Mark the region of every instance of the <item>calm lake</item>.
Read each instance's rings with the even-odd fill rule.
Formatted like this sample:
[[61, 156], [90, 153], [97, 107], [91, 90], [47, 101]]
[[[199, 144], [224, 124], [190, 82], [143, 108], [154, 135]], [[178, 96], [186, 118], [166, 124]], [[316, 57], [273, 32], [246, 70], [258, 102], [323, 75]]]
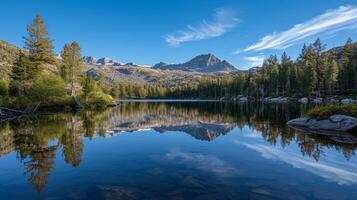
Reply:
[[357, 199], [357, 158], [355, 154], [357, 144], [351, 143], [351, 135], [319, 135], [295, 131], [284, 125], [288, 120], [306, 114], [308, 107], [300, 104], [232, 104], [221, 102], [124, 102], [118, 107], [100, 111], [86, 111], [75, 114], [65, 113], [32, 117], [24, 117], [0, 125], [0, 199], [146, 199], [293, 199]]

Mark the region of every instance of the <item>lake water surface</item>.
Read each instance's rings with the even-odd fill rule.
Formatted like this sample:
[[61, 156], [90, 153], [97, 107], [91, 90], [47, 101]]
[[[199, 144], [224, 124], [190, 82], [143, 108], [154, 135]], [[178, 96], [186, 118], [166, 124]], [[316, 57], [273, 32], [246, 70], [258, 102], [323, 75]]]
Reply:
[[33, 117], [25, 117], [0, 125], [0, 199], [163, 199], [357, 199], [357, 159], [355, 155], [357, 144], [350, 143], [352, 135], [320, 135], [295, 131], [285, 125], [288, 120], [305, 114], [308, 107], [297, 104], [231, 104], [219, 102], [125, 102], [118, 107], [101, 111], [85, 111], [77, 114], [63, 113]]

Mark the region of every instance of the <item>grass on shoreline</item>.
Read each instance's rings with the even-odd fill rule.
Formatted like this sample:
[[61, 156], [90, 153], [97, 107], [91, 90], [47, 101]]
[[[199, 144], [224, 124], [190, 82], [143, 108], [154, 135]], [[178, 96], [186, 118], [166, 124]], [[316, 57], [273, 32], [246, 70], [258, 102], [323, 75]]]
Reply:
[[308, 116], [312, 118], [327, 118], [331, 116], [332, 115], [338, 114], [351, 116], [353, 117], [357, 117], [357, 104], [342, 105], [336, 104], [333, 104], [329, 105], [321, 107], [317, 107], [312, 109], [308, 112]]

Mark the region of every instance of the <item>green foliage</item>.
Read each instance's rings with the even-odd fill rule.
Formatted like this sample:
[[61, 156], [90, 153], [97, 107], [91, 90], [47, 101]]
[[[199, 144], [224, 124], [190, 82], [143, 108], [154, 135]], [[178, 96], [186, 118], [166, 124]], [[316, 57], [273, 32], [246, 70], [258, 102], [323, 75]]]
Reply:
[[29, 52], [29, 56], [30, 60], [34, 63], [37, 68], [35, 69], [39, 71], [44, 64], [54, 64], [55, 60], [53, 50], [52, 39], [48, 38], [48, 33], [41, 17], [40, 16], [36, 16], [32, 24], [28, 25], [27, 28], [28, 36], [24, 38], [25, 43], [25, 47]]
[[73, 41], [71, 45], [67, 44], [66, 43], [64, 47], [61, 54], [62, 62], [62, 64], [60, 68], [60, 73], [62, 77], [66, 82], [70, 84], [71, 93], [71, 97], [76, 95], [76, 83], [78, 82], [79, 78], [83, 73], [83, 62], [81, 54], [81, 49], [78, 43]]
[[[87, 104], [92, 104], [104, 106], [113, 101], [112, 97], [108, 94], [112, 91], [112, 87], [102, 75], [98, 83], [85, 77], [82, 83], [83, 89], [79, 84], [84, 74], [83, 69], [83, 62], [81, 54], [81, 49], [78, 43], [74, 42], [65, 45], [61, 54], [62, 60], [58, 63], [54, 57], [52, 41], [49, 36], [43, 21], [40, 16], [36, 16], [32, 24], [27, 27], [28, 36], [24, 37], [25, 47], [27, 51], [23, 51], [0, 40], [0, 73], [5, 73], [0, 82], [0, 103], [4, 105], [24, 107], [35, 102], [41, 102], [41, 106], [69, 105], [70, 99], [67, 93], [67, 85], [69, 86], [71, 96], [76, 96], [77, 91], [83, 92], [83, 96]], [[53, 69], [54, 64], [58, 65], [59, 73]], [[8, 97], [3, 98], [4, 94]], [[145, 94], [145, 91], [140, 92]], [[11, 95], [7, 96], [8, 92]]]
[[80, 97], [84, 100], [84, 104], [88, 107], [104, 107], [113, 102], [114, 100], [111, 96], [103, 92], [100, 86], [92, 79], [88, 76], [86, 76], [82, 81], [82, 97]]
[[51, 74], [47, 75], [46, 73], [46, 75], [42, 75], [35, 79], [33, 84], [31, 88], [30, 89], [30, 94], [33, 100], [40, 102], [45, 105], [58, 104], [64, 103], [68, 100], [68, 96], [66, 96], [66, 85], [63, 79], [57, 75]]
[[4, 80], [0, 80], [0, 96], [7, 96], [9, 91], [9, 84], [8, 82]]
[[34, 75], [32, 69], [32, 64], [28, 58], [28, 57], [21, 53], [17, 61], [13, 67], [12, 70], [10, 82], [10, 94], [17, 97], [26, 95], [26, 91], [30, 88], [31, 82], [34, 77]]
[[83, 97], [85, 98], [85, 102], [88, 102], [89, 99], [92, 94], [97, 90], [98, 90], [96, 82], [88, 76], [85, 76], [85, 77], [82, 82]]
[[109, 104], [113, 102], [113, 98], [109, 95], [102, 92], [96, 92], [94, 93], [93, 93], [90, 99], [87, 103], [90, 107], [105, 107]]
[[356, 117], [357, 117], [357, 104], [341, 105], [335, 104], [331, 104], [333, 105], [322, 106], [324, 107], [318, 107], [311, 109], [308, 113], [309, 116], [313, 118], [327, 118], [332, 115], [338, 114], [351, 116]]
[[0, 40], [0, 74], [2, 75], [2, 79], [8, 81], [10, 80], [10, 76], [14, 63], [16, 62], [21, 51], [20, 49], [4, 41]]
[[99, 77], [98, 84], [100, 88], [101, 88], [104, 93], [109, 94], [111, 91], [111, 87], [106, 78], [104, 74], [105, 73], [100, 72], [102, 73], [99, 73]]

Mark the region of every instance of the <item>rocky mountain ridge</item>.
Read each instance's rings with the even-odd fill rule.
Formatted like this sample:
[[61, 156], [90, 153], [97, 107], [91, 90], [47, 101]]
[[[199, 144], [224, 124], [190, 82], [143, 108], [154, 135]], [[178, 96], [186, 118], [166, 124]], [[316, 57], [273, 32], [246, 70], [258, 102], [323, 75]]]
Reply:
[[217, 72], [230, 72], [237, 71], [237, 69], [231, 64], [227, 61], [225, 60], [221, 60], [213, 54], [209, 53], [210, 54], [205, 54], [197, 56], [190, 60], [184, 63], [180, 64], [169, 64], [162, 62], [159, 63], [153, 66], [153, 69], [166, 70], [178, 70], [190, 72], [212, 73]]

